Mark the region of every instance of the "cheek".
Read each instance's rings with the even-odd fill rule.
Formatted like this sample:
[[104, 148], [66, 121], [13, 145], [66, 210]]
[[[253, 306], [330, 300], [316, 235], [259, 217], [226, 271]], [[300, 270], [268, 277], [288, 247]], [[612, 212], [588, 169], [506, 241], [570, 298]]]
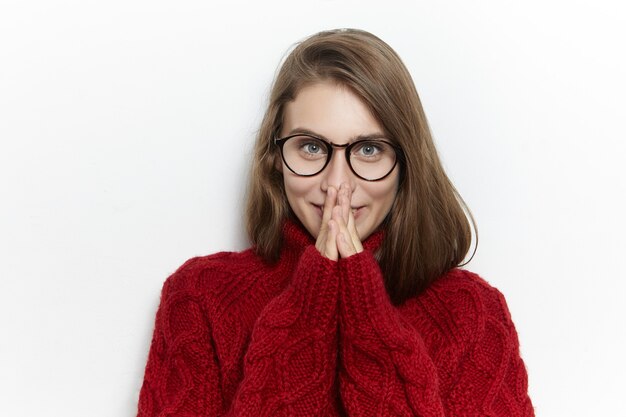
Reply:
[[398, 192], [398, 181], [396, 176], [388, 179], [391, 181], [384, 181], [377, 183], [371, 183], [367, 184], [367, 188], [364, 188], [371, 202], [371, 214], [362, 220], [364, 229], [359, 231], [365, 239], [373, 230], [378, 227], [389, 213], [392, 207]]
[[290, 201], [293, 199], [304, 197], [310, 192], [311, 186], [304, 178], [292, 176], [293, 175], [286, 174], [284, 177], [284, 181], [285, 189], [287, 196]]
[[371, 199], [376, 202], [379, 210], [383, 210], [386, 214], [391, 207], [396, 196], [398, 188], [398, 182], [395, 178], [388, 182], [386, 181], [381, 183], [377, 183], [373, 184], [369, 187], [368, 193]]
[[314, 208], [310, 203], [319, 201], [317, 193], [319, 190], [319, 182], [312, 178], [299, 177], [287, 174], [284, 178], [285, 191], [290, 208], [311, 235], [316, 239], [319, 232], [321, 219]]
[[381, 201], [381, 202], [395, 199], [396, 190], [396, 186], [387, 186], [383, 187], [377, 187], [369, 191], [370, 196], [376, 201]]
[[290, 173], [288, 170], [284, 169], [284, 183], [287, 199], [291, 208], [298, 216], [302, 215], [301, 211], [307, 207], [308, 203], [316, 201], [315, 196], [316, 190], [319, 190], [319, 185], [315, 178], [300, 177]]

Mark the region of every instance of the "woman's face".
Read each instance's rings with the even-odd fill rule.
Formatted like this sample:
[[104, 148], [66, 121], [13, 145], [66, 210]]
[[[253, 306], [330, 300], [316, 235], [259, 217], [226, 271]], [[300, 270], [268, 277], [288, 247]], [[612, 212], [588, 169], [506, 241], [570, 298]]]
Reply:
[[[355, 220], [356, 229], [361, 240], [365, 239], [378, 228], [390, 210], [397, 192], [399, 177], [399, 169], [397, 165], [389, 175], [381, 180], [372, 182], [361, 179], [352, 172], [346, 160], [344, 148], [335, 148], [330, 161], [324, 170], [318, 174], [310, 177], [298, 176], [288, 169], [282, 161], [279, 167], [282, 171], [287, 198], [292, 210], [311, 235], [316, 239], [321, 226], [322, 212], [327, 190], [331, 186], [338, 189], [342, 183], [346, 183], [352, 191], [351, 205]], [[326, 139], [336, 145], [348, 144], [364, 136], [373, 136], [384, 137], [383, 129], [360, 98], [347, 88], [330, 82], [322, 82], [305, 87], [298, 93], [295, 99], [287, 104], [284, 111], [283, 126], [280, 135], [284, 137], [296, 133], [303, 133], [307, 132]]]

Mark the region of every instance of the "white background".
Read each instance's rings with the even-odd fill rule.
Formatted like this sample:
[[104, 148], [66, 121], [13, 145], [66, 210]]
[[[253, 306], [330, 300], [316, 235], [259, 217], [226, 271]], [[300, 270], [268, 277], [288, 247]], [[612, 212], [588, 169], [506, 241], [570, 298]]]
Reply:
[[242, 226], [242, 205], [252, 142], [265, 106], [270, 84], [280, 59], [294, 42], [322, 29], [354, 26], [376, 33], [398, 51], [412, 73], [447, 171], [471, 208], [479, 224], [479, 251], [469, 267], [505, 293], [519, 334], [537, 416], [625, 416], [626, 345], [624, 288], [625, 180], [625, 12], [619, 1], [437, 1], [413, 3], [347, 1], [218, 3], [209, 1], [87, 1], [0, 1], [0, 416], [134, 416], [162, 282], [187, 258], [220, 250], [240, 250], [247, 246]]

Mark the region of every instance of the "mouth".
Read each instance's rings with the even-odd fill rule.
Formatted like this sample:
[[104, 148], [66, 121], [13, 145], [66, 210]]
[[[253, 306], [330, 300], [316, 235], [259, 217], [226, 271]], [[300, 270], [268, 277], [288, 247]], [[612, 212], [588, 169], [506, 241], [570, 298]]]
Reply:
[[[359, 206], [357, 207], [351, 207], [351, 211], [355, 219], [356, 220], [362, 212], [365, 206]], [[323, 207], [322, 205], [312, 204], [312, 205], [319, 216], [322, 217], [323, 213]]]
[[364, 206], [359, 206], [361, 207], [352, 207], [351, 209], [353, 216], [355, 220], [359, 217], [362, 212], [364, 208]]

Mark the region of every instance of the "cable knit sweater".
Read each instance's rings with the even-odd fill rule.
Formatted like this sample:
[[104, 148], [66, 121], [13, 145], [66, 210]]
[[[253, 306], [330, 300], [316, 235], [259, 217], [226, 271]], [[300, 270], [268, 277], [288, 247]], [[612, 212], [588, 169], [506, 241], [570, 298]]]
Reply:
[[527, 393], [527, 374], [519, 353], [518, 339], [503, 296], [478, 276], [465, 270], [453, 269], [430, 286], [426, 291], [397, 307], [391, 304], [384, 287], [382, 274], [372, 252], [380, 245], [382, 235], [378, 232], [365, 241], [363, 252], [335, 262], [322, 257], [315, 248], [313, 239], [297, 225], [288, 222], [284, 229], [283, 249], [278, 264], [267, 264], [251, 250], [238, 253], [220, 253], [187, 261], [164, 284], [139, 403], [139, 416], [422, 416], [534, 416], [533, 408]]

